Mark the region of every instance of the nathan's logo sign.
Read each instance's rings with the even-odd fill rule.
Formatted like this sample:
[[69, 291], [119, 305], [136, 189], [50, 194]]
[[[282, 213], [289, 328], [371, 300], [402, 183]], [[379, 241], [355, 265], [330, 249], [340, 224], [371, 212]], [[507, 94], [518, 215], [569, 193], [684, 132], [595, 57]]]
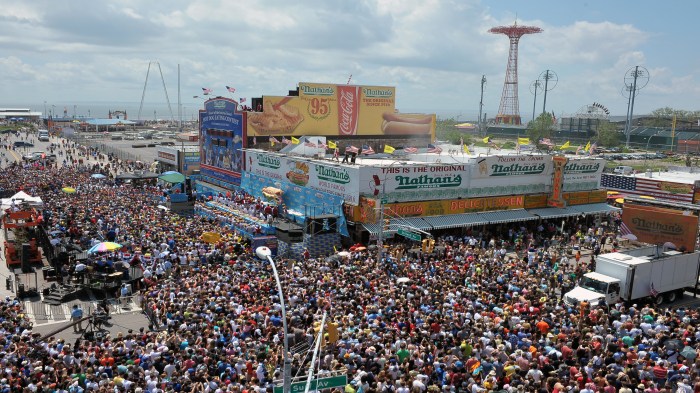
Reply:
[[351, 182], [351, 178], [349, 174], [346, 169], [342, 168], [327, 167], [320, 165], [316, 165], [316, 170], [318, 179], [332, 182], [340, 184], [347, 184]]
[[260, 166], [272, 169], [278, 169], [281, 167], [281, 163], [279, 158], [265, 155], [261, 154], [257, 154], [256, 156], [258, 163]]
[[396, 188], [397, 190], [433, 188], [443, 188], [460, 187], [462, 180], [462, 176], [458, 174], [456, 175], [435, 176], [423, 175], [417, 177], [401, 176], [395, 176], [395, 180], [400, 184]]
[[393, 89], [370, 88], [366, 87], [362, 88], [363, 96], [370, 98], [389, 98], [393, 97], [394, 93]]
[[659, 182], [658, 187], [660, 190], [668, 192], [672, 194], [687, 194], [692, 192], [693, 186], [689, 184], [683, 184], [667, 182]]
[[544, 163], [534, 164], [524, 164], [514, 163], [509, 165], [495, 164], [491, 165], [492, 176], [503, 176], [526, 175], [534, 175], [542, 173], [545, 170], [546, 166]]
[[676, 223], [664, 223], [651, 219], [636, 217], [632, 219], [633, 228], [649, 232], [657, 232], [662, 234], [679, 235], [683, 233], [684, 229], [680, 224]]
[[300, 88], [304, 95], [328, 96], [335, 96], [335, 90], [330, 86], [324, 86], [304, 85], [300, 85]]
[[585, 164], [574, 162], [569, 162], [564, 169], [564, 174], [580, 174], [597, 173], [601, 167], [601, 163], [589, 164]]

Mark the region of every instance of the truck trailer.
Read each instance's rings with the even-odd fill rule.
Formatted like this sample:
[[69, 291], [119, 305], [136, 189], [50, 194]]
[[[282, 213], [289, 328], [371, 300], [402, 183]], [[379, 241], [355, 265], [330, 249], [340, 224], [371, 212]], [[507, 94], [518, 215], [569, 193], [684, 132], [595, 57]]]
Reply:
[[584, 301], [593, 306], [604, 302], [610, 306], [621, 301], [630, 302], [638, 300], [651, 299], [656, 305], [661, 304], [665, 301], [672, 302], [683, 296], [685, 288], [691, 288], [697, 285], [700, 272], [700, 252], [684, 253], [675, 250], [663, 251], [659, 246], [651, 246], [622, 252], [618, 252], [599, 255], [596, 261], [596, 271], [585, 274], [576, 287], [564, 295], [564, 300], [567, 305], [574, 306]]

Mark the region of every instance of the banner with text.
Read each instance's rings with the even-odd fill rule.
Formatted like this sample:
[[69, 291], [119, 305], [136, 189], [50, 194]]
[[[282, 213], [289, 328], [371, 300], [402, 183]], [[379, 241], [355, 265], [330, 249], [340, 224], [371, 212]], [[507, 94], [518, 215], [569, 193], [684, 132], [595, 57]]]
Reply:
[[471, 197], [498, 195], [515, 195], [545, 193], [550, 191], [552, 179], [552, 157], [548, 155], [521, 155], [517, 156], [490, 156], [476, 159], [476, 164], [471, 166], [469, 187]]
[[276, 180], [283, 180], [299, 186], [306, 187], [342, 197], [346, 203], [354, 205], [359, 204], [359, 168], [329, 164], [313, 162], [295, 158], [278, 156], [264, 153], [247, 152], [248, 161], [246, 167], [246, 171], [259, 176], [264, 176]]
[[324, 136], [400, 135], [434, 136], [436, 119], [435, 114], [404, 114], [395, 112], [395, 88], [386, 86], [364, 86], [309, 83], [299, 83], [299, 96], [263, 96], [263, 112], [250, 112], [247, 121], [247, 136], [290, 136], [317, 135]]
[[683, 211], [650, 206], [635, 205], [626, 202], [623, 207], [622, 220], [639, 241], [651, 244], [660, 245], [671, 242], [678, 250], [682, 249], [691, 252], [695, 250], [696, 241], [698, 230], [698, 217], [689, 212], [685, 215]]
[[599, 188], [602, 174], [605, 167], [606, 161], [601, 159], [570, 159], [564, 168], [563, 191], [578, 191], [595, 190]]

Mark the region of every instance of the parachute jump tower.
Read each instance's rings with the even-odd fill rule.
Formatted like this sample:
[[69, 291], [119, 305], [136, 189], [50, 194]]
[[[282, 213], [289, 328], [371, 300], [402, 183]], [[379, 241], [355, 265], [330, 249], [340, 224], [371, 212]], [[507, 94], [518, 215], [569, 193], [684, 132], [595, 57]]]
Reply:
[[518, 85], [518, 46], [520, 38], [524, 35], [529, 34], [534, 34], [542, 32], [542, 28], [531, 26], [518, 26], [516, 21], [513, 26], [501, 26], [490, 29], [489, 32], [495, 34], [503, 34], [509, 37], [510, 41], [509, 54], [504, 84], [498, 112], [496, 119], [496, 124], [502, 124], [521, 125], [521, 118], [519, 112]]

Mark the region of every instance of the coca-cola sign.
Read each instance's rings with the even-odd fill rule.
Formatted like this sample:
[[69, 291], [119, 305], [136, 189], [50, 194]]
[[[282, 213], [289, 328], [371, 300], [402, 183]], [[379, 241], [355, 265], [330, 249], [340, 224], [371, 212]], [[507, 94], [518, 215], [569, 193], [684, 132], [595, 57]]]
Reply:
[[338, 125], [340, 135], [356, 135], [359, 115], [359, 87], [355, 86], [339, 85], [338, 87]]

